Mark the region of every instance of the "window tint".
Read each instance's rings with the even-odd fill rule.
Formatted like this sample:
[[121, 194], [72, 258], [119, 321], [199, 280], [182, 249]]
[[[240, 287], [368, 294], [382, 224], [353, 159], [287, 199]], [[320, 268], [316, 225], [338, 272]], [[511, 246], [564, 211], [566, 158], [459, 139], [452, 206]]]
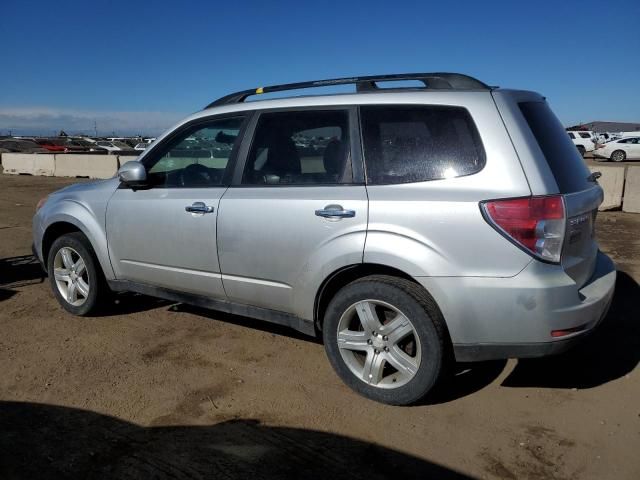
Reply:
[[456, 177], [473, 174], [481, 170], [485, 164], [485, 153], [475, 125], [467, 110], [459, 107], [435, 106], [362, 106], [361, 117], [367, 178], [368, 184], [391, 184], [417, 182]]
[[278, 185], [351, 183], [352, 179], [350, 159], [348, 110], [330, 110], [328, 111], [302, 111], [267, 113], [260, 115], [242, 179], [243, 184], [261, 184]]
[[568, 136], [572, 139], [575, 139], [576, 138], [574, 134], [570, 132], [568, 132]]
[[575, 146], [566, 135], [563, 126], [551, 110], [546, 102], [524, 102], [519, 104], [520, 109], [528, 125], [545, 157], [561, 193], [569, 193], [584, 190], [590, 186], [587, 179], [590, 173]]
[[223, 179], [235, 142], [240, 130], [244, 117], [235, 117], [216, 120], [195, 126], [184, 131], [157, 155], [145, 158], [144, 162], [147, 170], [150, 183], [155, 186], [192, 188], [222, 185]]
[[587, 133], [579, 133], [579, 134], [581, 138], [590, 139], [591, 137], [591, 135]]

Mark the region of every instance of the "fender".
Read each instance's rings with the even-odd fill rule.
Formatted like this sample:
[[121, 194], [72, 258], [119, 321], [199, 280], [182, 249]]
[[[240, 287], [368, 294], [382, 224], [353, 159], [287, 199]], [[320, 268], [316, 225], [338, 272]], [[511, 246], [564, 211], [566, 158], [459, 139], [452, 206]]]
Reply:
[[[102, 225], [96, 220], [85, 206], [75, 201], [65, 200], [63, 202], [62, 211], [53, 215], [47, 217], [47, 223], [44, 227], [43, 232], [43, 239], [45, 231], [53, 224], [62, 222], [70, 224], [76, 227], [87, 237], [95, 252], [106, 279], [109, 280], [116, 279], [107, 252], [107, 245], [106, 234]], [[40, 251], [42, 254], [42, 242], [40, 242]]]
[[[91, 243], [106, 279], [111, 280], [116, 278], [108, 254], [105, 224], [106, 209], [109, 199], [115, 191], [119, 182], [116, 178], [104, 181], [87, 183], [75, 185], [53, 193], [44, 205], [35, 215], [33, 221], [34, 246], [37, 253], [42, 257], [43, 239], [47, 230], [56, 223], [66, 223], [72, 225], [82, 232]], [[88, 189], [91, 189], [91, 195], [86, 195]]]

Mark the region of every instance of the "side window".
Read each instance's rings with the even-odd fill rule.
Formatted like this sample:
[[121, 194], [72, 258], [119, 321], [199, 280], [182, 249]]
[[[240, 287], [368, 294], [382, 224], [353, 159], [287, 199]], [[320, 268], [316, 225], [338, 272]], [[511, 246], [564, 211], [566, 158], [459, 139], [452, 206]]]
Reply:
[[183, 131], [155, 156], [153, 151], [151, 157], [145, 158], [144, 162], [151, 185], [159, 187], [176, 188], [188, 188], [218, 186], [222, 185], [224, 175], [243, 121], [245, 117], [234, 117], [215, 120], [202, 124], [196, 125]]
[[361, 106], [361, 116], [367, 179], [368, 184], [393, 184], [425, 181], [457, 177], [473, 174], [481, 170], [485, 164], [485, 153], [476, 126], [467, 110], [460, 107], [436, 106], [405, 106]]
[[590, 139], [591, 137], [591, 135], [587, 133], [579, 133], [580, 137], [586, 139]]
[[243, 174], [242, 185], [293, 185], [316, 184], [339, 184], [352, 182], [349, 136], [349, 114], [347, 110], [330, 110], [318, 111], [307, 110], [301, 111], [266, 113], [260, 115]]
[[576, 138], [574, 134], [572, 132], [568, 132], [568, 136], [572, 139], [575, 139]]

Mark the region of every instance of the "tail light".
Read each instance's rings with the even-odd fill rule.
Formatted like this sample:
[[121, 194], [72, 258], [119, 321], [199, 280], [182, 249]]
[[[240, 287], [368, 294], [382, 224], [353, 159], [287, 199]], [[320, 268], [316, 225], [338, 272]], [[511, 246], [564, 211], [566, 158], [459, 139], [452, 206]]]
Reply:
[[480, 204], [485, 217], [489, 223], [508, 239], [534, 256], [549, 262], [559, 263], [561, 255], [566, 225], [563, 199], [561, 195], [555, 195], [485, 201]]

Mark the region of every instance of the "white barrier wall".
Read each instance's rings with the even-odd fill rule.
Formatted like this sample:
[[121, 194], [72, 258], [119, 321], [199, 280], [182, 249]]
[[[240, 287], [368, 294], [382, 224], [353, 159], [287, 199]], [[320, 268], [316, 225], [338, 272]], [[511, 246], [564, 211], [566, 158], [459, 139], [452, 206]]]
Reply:
[[13, 174], [25, 174], [41, 176], [53, 176], [55, 171], [55, 160], [53, 154], [39, 154], [17, 153], [2, 153], [2, 162], [4, 173]]
[[640, 166], [631, 166], [627, 168], [624, 194], [623, 211], [634, 213], [640, 213]]
[[113, 177], [117, 171], [118, 167], [117, 157], [114, 155], [93, 155], [71, 154], [55, 154], [55, 176], [62, 177], [85, 177], [103, 179]]
[[[105, 178], [112, 178], [116, 173], [118, 168], [127, 162], [139, 158], [132, 155], [123, 156], [109, 155], [57, 154], [42, 154], [2, 153], [0, 159], [5, 174], [24, 174], [40, 176], [55, 176]], [[640, 213], [640, 166], [613, 166], [598, 165], [589, 167], [591, 171], [599, 171], [603, 174], [598, 181], [604, 191], [604, 201], [598, 210], [608, 210], [622, 207], [624, 212]]]
[[602, 204], [600, 205], [599, 210], [609, 210], [622, 207], [622, 199], [625, 177], [625, 167], [601, 166], [589, 166], [591, 172], [599, 171], [603, 174], [598, 180], [598, 182], [604, 191], [604, 199]]

